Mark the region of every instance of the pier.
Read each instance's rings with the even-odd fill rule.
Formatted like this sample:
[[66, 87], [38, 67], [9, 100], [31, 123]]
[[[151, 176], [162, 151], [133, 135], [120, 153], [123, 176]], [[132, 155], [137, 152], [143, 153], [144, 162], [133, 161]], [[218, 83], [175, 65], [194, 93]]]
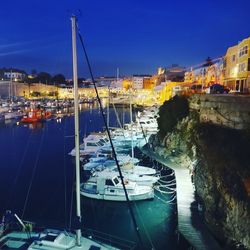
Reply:
[[191, 244], [194, 249], [216, 250], [221, 248], [217, 242], [213, 237], [209, 231], [207, 227], [198, 210], [197, 202], [195, 199], [194, 188], [191, 179], [190, 173], [188, 168], [181, 166], [174, 162], [174, 158], [166, 158], [161, 156], [155, 152], [144, 147], [140, 150], [148, 156], [154, 159], [163, 165], [175, 171], [176, 184], [177, 200], [178, 224], [178, 230], [181, 235]]

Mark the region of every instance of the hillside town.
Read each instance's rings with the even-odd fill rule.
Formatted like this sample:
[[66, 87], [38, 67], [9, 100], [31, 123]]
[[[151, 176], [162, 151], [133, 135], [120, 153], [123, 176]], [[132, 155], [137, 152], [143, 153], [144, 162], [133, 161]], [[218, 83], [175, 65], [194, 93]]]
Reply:
[[[111, 77], [102, 76], [95, 79], [97, 85], [102, 96], [107, 96], [110, 91], [114, 97], [120, 96], [120, 98], [114, 98], [114, 102], [124, 102], [123, 96], [131, 88], [133, 92], [133, 103], [138, 105], [149, 106], [153, 104], [160, 104], [177, 94], [189, 95], [195, 93], [220, 93], [249, 94], [250, 90], [250, 36], [237, 44], [229, 47], [223, 56], [213, 59], [209, 57], [203, 62], [197, 65], [190, 67], [184, 67], [174, 64], [168, 67], [159, 67], [155, 75], [145, 75], [119, 76], [119, 69], [117, 69], [117, 77]], [[49, 98], [69, 99], [73, 98], [72, 83], [72, 79], [65, 79], [64, 74], [59, 74], [52, 76], [48, 73], [44, 72], [37, 73], [34, 69], [31, 74], [27, 74], [24, 70], [2, 68], [0, 71], [0, 94], [1, 98], [7, 98], [11, 96], [21, 96], [28, 99]], [[93, 85], [90, 79], [79, 78], [79, 93], [80, 97], [95, 97]]]

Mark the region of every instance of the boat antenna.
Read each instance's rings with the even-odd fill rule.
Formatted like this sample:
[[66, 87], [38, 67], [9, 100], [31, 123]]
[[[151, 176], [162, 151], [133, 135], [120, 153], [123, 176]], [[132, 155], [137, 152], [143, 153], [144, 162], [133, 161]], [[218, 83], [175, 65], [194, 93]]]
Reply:
[[[79, 132], [79, 120], [78, 99], [78, 84], [77, 65], [77, 61], [76, 40], [76, 16], [72, 15], [71, 17], [72, 33], [72, 43], [73, 65], [73, 71], [74, 93], [74, 109], [75, 137], [76, 161], [76, 215], [79, 221], [79, 226], [81, 222], [81, 217], [80, 196], [80, 159]], [[77, 246], [81, 246], [81, 229], [77, 227], [76, 232], [76, 244]]]
[[131, 204], [131, 202], [129, 199], [128, 194], [126, 189], [125, 184], [121, 170], [120, 166], [118, 162], [116, 154], [113, 143], [112, 141], [110, 132], [108, 128], [107, 121], [104, 114], [104, 110], [102, 104], [97, 88], [90, 63], [86, 49], [84, 44], [83, 39], [78, 26], [77, 25], [78, 34], [83, 50], [84, 54], [87, 64], [91, 79], [93, 83], [97, 98], [100, 108], [103, 119], [107, 132], [110, 142], [113, 154], [118, 170], [119, 174], [121, 178], [122, 185], [124, 190], [126, 199], [129, 209], [132, 219], [137, 235], [139, 242], [140, 246], [141, 244], [141, 249], [143, 249], [143, 244], [141, 236], [139, 230]]

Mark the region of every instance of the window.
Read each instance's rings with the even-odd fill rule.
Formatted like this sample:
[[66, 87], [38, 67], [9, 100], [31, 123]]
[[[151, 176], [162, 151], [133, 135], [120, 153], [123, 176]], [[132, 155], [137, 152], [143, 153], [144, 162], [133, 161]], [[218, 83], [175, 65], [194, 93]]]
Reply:
[[112, 186], [114, 186], [114, 184], [111, 179], [107, 179], [105, 182], [105, 185]]
[[239, 63], [239, 72], [243, 72], [246, 71], [246, 64], [245, 63], [241, 63], [240, 65]]
[[250, 71], [250, 58], [248, 58], [248, 71]]
[[93, 146], [93, 147], [97, 146], [97, 143], [89, 142], [87, 142], [86, 146]]
[[239, 57], [243, 56], [247, 54], [248, 54], [248, 46], [245, 46], [241, 48], [239, 52]]
[[235, 62], [236, 58], [236, 55], [232, 55], [232, 62]]
[[120, 183], [119, 182], [118, 178], [114, 178], [113, 180], [116, 185]]

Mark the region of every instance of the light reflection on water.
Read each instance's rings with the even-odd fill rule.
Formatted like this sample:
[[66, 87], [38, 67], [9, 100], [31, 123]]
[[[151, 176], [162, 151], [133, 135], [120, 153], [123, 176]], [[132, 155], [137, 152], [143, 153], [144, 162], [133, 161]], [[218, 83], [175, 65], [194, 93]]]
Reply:
[[[72, 208], [71, 206], [74, 170], [74, 166], [72, 158], [67, 153], [74, 147], [73, 116], [62, 117], [60, 122], [53, 120], [43, 123], [25, 125], [13, 123], [0, 125], [0, 150], [1, 154], [0, 177], [0, 217], [6, 209], [10, 209], [26, 219], [37, 221], [44, 225], [69, 227], [70, 219], [68, 215]], [[154, 247], [157, 249], [177, 249], [175, 236], [176, 222], [175, 206], [168, 204], [161, 200], [155, 199], [151, 201], [142, 201], [133, 203], [133, 207], [143, 240], [147, 249]], [[112, 202], [92, 200], [87, 198], [82, 198], [83, 223], [86, 227], [131, 240], [136, 241], [136, 235], [129, 212], [127, 204], [122, 202]], [[90, 106], [85, 104], [80, 116], [81, 138], [86, 134], [92, 131], [98, 131], [102, 129], [103, 125], [102, 118], [98, 108], [85, 109]], [[129, 121], [128, 110], [124, 115], [119, 111], [119, 115], [125, 122]], [[118, 125], [113, 111], [110, 116], [112, 126]], [[28, 197], [27, 195], [32, 179], [32, 183]], [[26, 207], [23, 206], [27, 197]], [[169, 196], [164, 198], [168, 200]]]

